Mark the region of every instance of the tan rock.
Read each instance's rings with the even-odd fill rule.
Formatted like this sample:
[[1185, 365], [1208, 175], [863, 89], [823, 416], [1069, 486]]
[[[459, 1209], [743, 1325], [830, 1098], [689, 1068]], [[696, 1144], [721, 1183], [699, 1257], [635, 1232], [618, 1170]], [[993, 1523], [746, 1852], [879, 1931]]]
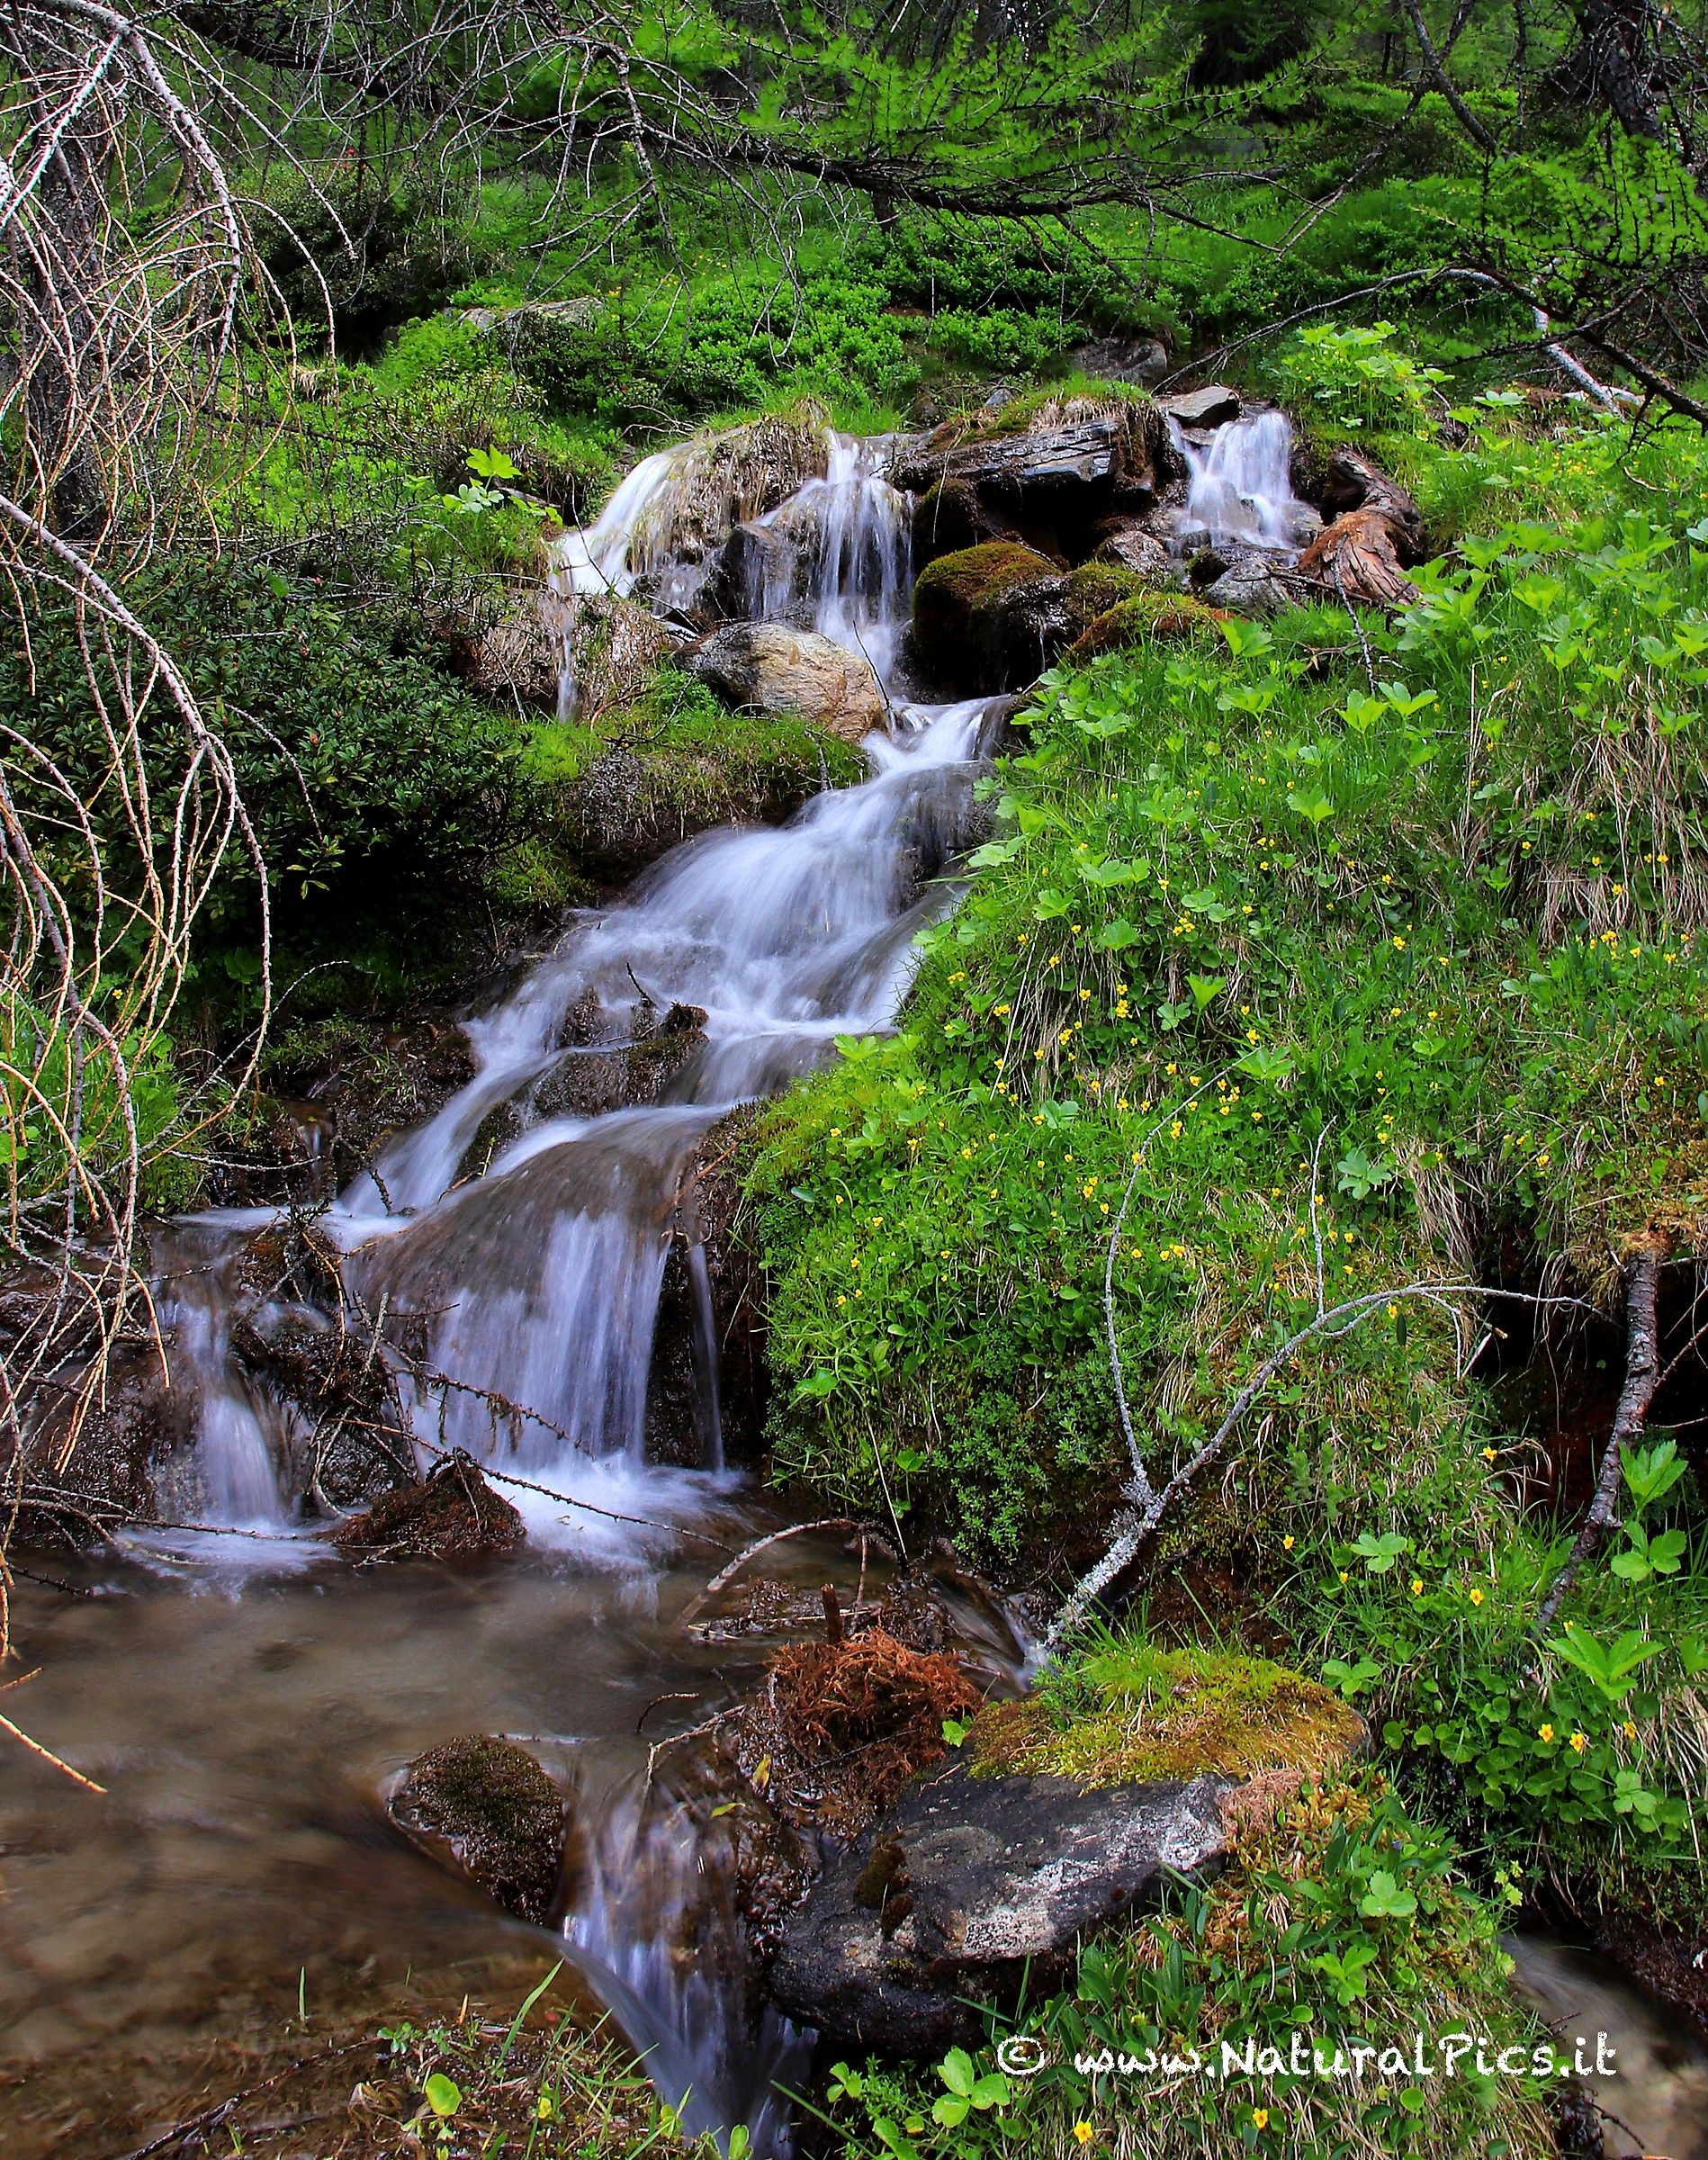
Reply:
[[875, 727], [887, 724], [887, 706], [876, 676], [867, 662], [821, 634], [777, 623], [733, 623], [703, 644], [692, 662], [695, 673], [733, 708], [798, 714], [846, 741], [858, 742]]

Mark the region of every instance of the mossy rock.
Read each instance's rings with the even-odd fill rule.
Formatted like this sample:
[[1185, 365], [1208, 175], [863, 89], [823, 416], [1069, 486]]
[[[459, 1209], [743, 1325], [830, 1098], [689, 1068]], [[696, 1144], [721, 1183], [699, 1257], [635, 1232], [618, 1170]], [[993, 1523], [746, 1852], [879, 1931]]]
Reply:
[[1115, 563], [1090, 562], [1071, 572], [1065, 582], [1062, 592], [1074, 616], [1080, 620], [1082, 630], [1102, 614], [1127, 600], [1141, 596], [1146, 590], [1146, 581], [1137, 572]]
[[410, 1762], [387, 1806], [396, 1826], [436, 1858], [448, 1858], [499, 1904], [523, 1920], [544, 1922], [554, 1901], [562, 1858], [566, 1809], [558, 1787], [530, 1753], [510, 1742], [483, 1735], [454, 1739]]
[[458, 1450], [440, 1462], [422, 1482], [383, 1492], [364, 1512], [346, 1517], [335, 1533], [333, 1542], [340, 1551], [370, 1562], [414, 1559], [473, 1559], [506, 1553], [524, 1541], [525, 1528], [518, 1511], [493, 1490], [472, 1459]]
[[976, 1774], [1042, 1773], [1071, 1777], [1087, 1786], [1192, 1778], [1206, 1772], [1244, 1780], [1285, 1772], [1316, 1779], [1342, 1764], [1364, 1743], [1365, 1728], [1355, 1709], [1329, 1690], [1269, 1660], [1187, 1649], [1171, 1652], [1123, 1643], [1083, 1660], [1073, 1671], [1077, 1701], [1037, 1695], [986, 1708], [973, 1725], [972, 1741]]
[[1008, 536], [1002, 523], [984, 505], [975, 488], [966, 479], [949, 477], [938, 482], [917, 499], [911, 525], [914, 565], [923, 567], [944, 556], [1005, 539]]
[[1023, 591], [1055, 590], [1060, 582], [1059, 568], [1046, 556], [1015, 541], [993, 541], [945, 554], [927, 565], [915, 582], [910, 643], [915, 661], [933, 680], [967, 695], [1008, 688], [1001, 618], [1006, 603]]
[[1228, 618], [1227, 612], [1183, 593], [1140, 590], [1117, 601], [1091, 620], [1068, 650], [1069, 660], [1083, 664], [1103, 653], [1128, 649], [1152, 642], [1177, 642], [1204, 634]]

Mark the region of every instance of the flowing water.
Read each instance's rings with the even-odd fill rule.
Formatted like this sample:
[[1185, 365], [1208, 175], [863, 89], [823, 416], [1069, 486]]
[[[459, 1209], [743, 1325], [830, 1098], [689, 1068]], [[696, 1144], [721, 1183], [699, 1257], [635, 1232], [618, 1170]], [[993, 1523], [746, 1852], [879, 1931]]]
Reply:
[[[786, 2111], [769, 2088], [799, 2072], [804, 2040], [772, 2014], [753, 2022], [732, 1886], [694, 1796], [642, 1778], [641, 1714], [661, 1694], [686, 1694], [646, 1736], [686, 1727], [758, 1669], [760, 1648], [710, 1650], [671, 1624], [690, 1594], [753, 1530], [781, 1519], [724, 1471], [710, 1288], [684, 1184], [706, 1131], [735, 1105], [777, 1090], [832, 1056], [836, 1037], [891, 1026], [912, 971], [914, 934], [951, 900], [941, 873], [965, 836], [989, 702], [919, 707], [894, 695], [894, 661], [910, 590], [907, 502], [883, 479], [884, 446], [830, 436], [823, 475], [751, 526], [750, 612], [806, 622], [872, 662], [892, 698], [892, 728], [871, 738], [866, 783], [818, 796], [782, 829], [720, 829], [674, 850], [614, 905], [580, 914], [508, 996], [466, 1022], [475, 1074], [431, 1119], [391, 1144], [318, 1220], [340, 1264], [343, 1308], [385, 1346], [415, 1345], [399, 1379], [426, 1463], [453, 1444], [531, 1486], [506, 1488], [528, 1524], [524, 1558], [476, 1574], [356, 1572], [317, 1537], [313, 1436], [231, 1353], [236, 1311], [256, 1330], [332, 1324], [326, 1311], [247, 1290], [267, 1210], [210, 1212], [166, 1228], [156, 1248], [160, 1308], [199, 1409], [194, 1449], [159, 1496], [164, 1511], [230, 1534], [139, 1544], [131, 1564], [82, 1569], [76, 1587], [100, 1593], [30, 1616], [46, 1676], [31, 1702], [33, 1729], [112, 1787], [107, 1806], [32, 1781], [6, 1833], [35, 1857], [17, 1863], [8, 1928], [50, 1948], [0, 1978], [13, 2055], [75, 2048], [266, 1971], [431, 1948], [512, 1924], [479, 1912], [386, 1832], [375, 1795], [408, 1756], [458, 1731], [527, 1733], [573, 1789], [580, 1863], [565, 1897], [564, 1944], [694, 2123], [749, 2125], [757, 2153], [787, 2149]], [[640, 591], [661, 610], [687, 606], [707, 573], [704, 553], [673, 545], [693, 453], [677, 450], [637, 465], [596, 525], [561, 545], [559, 589], [585, 601]], [[644, 1459], [648, 1372], [671, 1240], [686, 1245], [702, 1469], [658, 1469]], [[655, 1103], [589, 1119], [553, 1107], [574, 1059], [634, 1040], [675, 1006], [704, 1012], [702, 1038]], [[124, 1634], [124, 1681], [99, 1654], [112, 1630]], [[100, 1937], [96, 1972], [55, 1961]], [[814, 1581], [849, 1570], [847, 1555], [818, 1552]]]
[[1207, 442], [1191, 437], [1171, 420], [1171, 435], [1188, 468], [1188, 495], [1178, 523], [1182, 540], [1291, 554], [1299, 547], [1317, 521], [1316, 513], [1294, 495], [1290, 476], [1292, 430], [1286, 414], [1272, 409], [1248, 413], [1213, 430]]

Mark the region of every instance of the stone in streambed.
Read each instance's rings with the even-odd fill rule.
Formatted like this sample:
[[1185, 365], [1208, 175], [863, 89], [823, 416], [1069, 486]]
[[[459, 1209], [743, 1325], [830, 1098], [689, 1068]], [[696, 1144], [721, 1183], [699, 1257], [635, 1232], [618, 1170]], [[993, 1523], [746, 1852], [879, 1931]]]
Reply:
[[876, 673], [867, 661], [825, 636], [780, 623], [738, 622], [727, 625], [702, 644], [690, 662], [696, 675], [732, 708], [797, 715], [846, 741], [856, 742], [887, 722], [887, 706]]
[[338, 1550], [367, 1561], [472, 1559], [508, 1553], [524, 1540], [524, 1524], [518, 1511], [492, 1490], [472, 1458], [460, 1449], [438, 1463], [424, 1480], [384, 1493], [367, 1509], [343, 1521], [333, 1535]]
[[1029, 1963], [1049, 1967], [1065, 1957], [1082, 1933], [1133, 1908], [1169, 1874], [1205, 1875], [1221, 1863], [1229, 1846], [1220, 1801], [1233, 1781], [1213, 1776], [1084, 1791], [1074, 1779], [1043, 1774], [978, 1778], [960, 1766], [910, 1792], [860, 1845], [833, 1866], [786, 1925], [770, 1976], [771, 1995], [782, 2010], [841, 2041], [908, 2056], [931, 2056], [954, 2044], [976, 2044], [984, 2021], [962, 1998], [1014, 1977]]
[[554, 1902], [563, 1853], [566, 1810], [560, 1790], [531, 1754], [510, 1742], [484, 1735], [454, 1739], [411, 1761], [387, 1801], [387, 1814], [397, 1827], [436, 1858], [449, 1862], [507, 1910], [527, 1922], [544, 1922]]

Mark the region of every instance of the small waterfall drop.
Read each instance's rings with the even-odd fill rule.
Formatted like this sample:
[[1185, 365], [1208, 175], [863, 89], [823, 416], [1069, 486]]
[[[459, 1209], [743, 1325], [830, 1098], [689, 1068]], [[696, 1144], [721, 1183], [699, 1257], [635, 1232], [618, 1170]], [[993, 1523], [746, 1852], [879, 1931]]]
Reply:
[[1255, 549], [1291, 551], [1299, 544], [1302, 527], [1314, 515], [1293, 493], [1290, 479], [1291, 427], [1285, 414], [1275, 409], [1246, 414], [1213, 430], [1207, 446], [1191, 441], [1173, 420], [1170, 421], [1171, 435], [1189, 470], [1188, 497], [1180, 522], [1182, 536]]

